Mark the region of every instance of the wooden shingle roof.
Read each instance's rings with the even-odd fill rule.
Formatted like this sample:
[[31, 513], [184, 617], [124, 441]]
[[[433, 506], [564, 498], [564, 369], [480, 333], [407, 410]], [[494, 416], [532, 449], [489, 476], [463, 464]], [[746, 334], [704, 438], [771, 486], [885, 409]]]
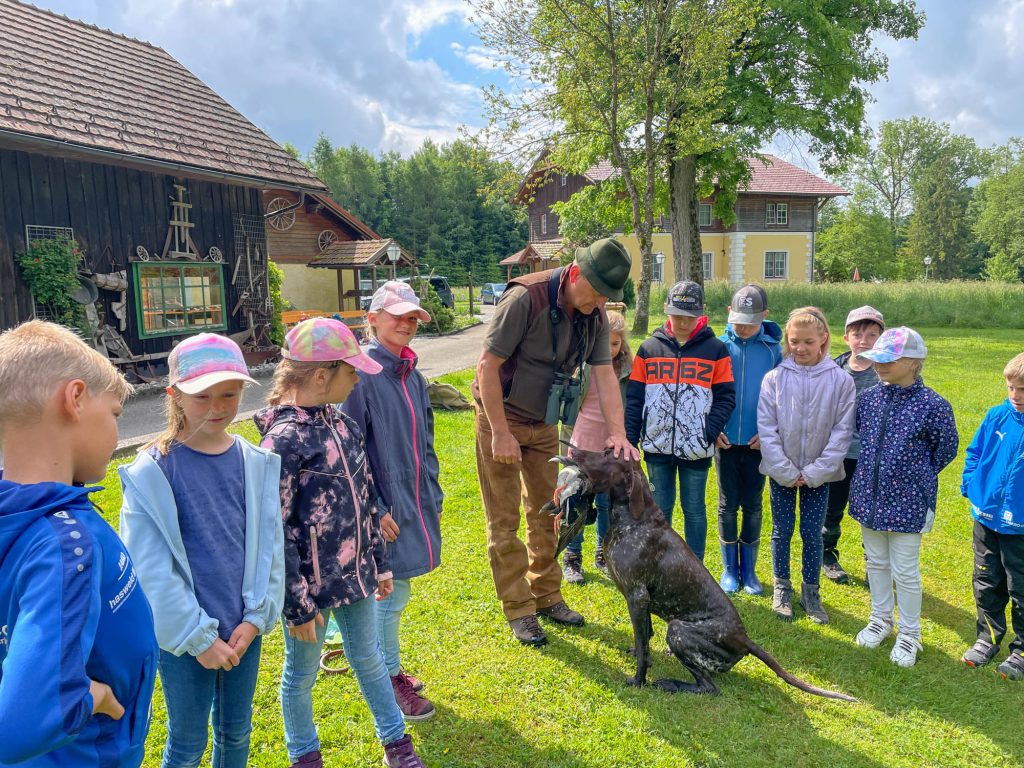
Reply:
[[[382, 239], [360, 240], [338, 242], [328, 246], [323, 255], [310, 261], [307, 266], [318, 268], [351, 268], [378, 265], [379, 266], [390, 266], [390, 262], [387, 256], [387, 248], [393, 242], [392, 238]], [[409, 265], [415, 263], [415, 259], [403, 248], [398, 263]]]
[[161, 48], [13, 0], [0, 0], [0, 134], [29, 141], [56, 142], [65, 149], [112, 153], [139, 162], [167, 163], [233, 176], [263, 186], [285, 186], [321, 191], [327, 187], [286, 151]]

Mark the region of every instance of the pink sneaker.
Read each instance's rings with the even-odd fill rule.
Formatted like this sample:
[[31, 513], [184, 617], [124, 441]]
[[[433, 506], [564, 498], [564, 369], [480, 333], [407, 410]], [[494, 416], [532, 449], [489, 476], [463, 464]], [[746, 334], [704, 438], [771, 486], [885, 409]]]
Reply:
[[323, 768], [323, 763], [320, 751], [313, 751], [300, 756], [289, 768]]
[[435, 713], [435, 709], [431, 702], [416, 692], [413, 688], [408, 677], [401, 674], [390, 678], [398, 705], [406, 721], [416, 721], [430, 719]]
[[399, 676], [403, 676], [410, 684], [413, 690], [418, 693], [425, 689], [426, 685], [423, 681], [407, 673], [404, 669], [400, 669]]
[[416, 753], [411, 741], [411, 737], [407, 734], [401, 738], [384, 745], [385, 753], [383, 763], [386, 768], [427, 768]]

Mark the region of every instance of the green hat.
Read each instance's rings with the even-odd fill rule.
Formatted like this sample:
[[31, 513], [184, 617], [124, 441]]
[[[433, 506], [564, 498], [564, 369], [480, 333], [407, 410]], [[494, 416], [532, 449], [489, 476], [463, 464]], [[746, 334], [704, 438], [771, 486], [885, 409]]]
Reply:
[[631, 265], [631, 257], [623, 245], [615, 239], [608, 238], [596, 241], [586, 248], [576, 248], [575, 260], [581, 271], [597, 292], [613, 301], [621, 301], [623, 297], [623, 287], [628, 279]]

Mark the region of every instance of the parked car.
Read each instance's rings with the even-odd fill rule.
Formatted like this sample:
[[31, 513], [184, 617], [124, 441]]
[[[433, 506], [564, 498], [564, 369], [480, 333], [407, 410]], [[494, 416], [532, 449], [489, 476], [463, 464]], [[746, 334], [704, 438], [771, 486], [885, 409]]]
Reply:
[[[437, 293], [443, 305], [448, 308], [454, 309], [455, 305], [454, 295], [446, 277], [433, 275], [429, 278], [430, 284]], [[427, 279], [420, 277], [414, 276], [399, 278], [403, 282], [409, 283], [413, 289], [418, 291], [420, 284], [420, 280]]]
[[481, 302], [484, 304], [490, 304], [495, 305], [500, 298], [506, 288], [507, 283], [485, 283], [482, 288], [481, 293]]

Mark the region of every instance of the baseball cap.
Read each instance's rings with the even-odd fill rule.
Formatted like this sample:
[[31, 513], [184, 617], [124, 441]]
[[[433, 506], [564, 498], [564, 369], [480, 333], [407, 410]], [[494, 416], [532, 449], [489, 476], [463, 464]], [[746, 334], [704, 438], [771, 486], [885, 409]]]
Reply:
[[702, 287], [697, 283], [689, 281], [680, 281], [673, 285], [666, 298], [664, 309], [667, 315], [699, 317], [704, 315], [704, 293]]
[[885, 327], [884, 317], [882, 313], [869, 305], [866, 305], [850, 311], [847, 316], [844, 329], [855, 323], [861, 321], [871, 321], [877, 323], [884, 331]]
[[254, 384], [258, 383], [250, 376], [240, 346], [230, 338], [212, 333], [201, 333], [184, 340], [172, 349], [168, 357], [168, 386], [173, 386], [186, 395], [194, 395], [222, 382], [234, 380]]
[[879, 337], [871, 349], [858, 355], [874, 362], [883, 363], [893, 362], [901, 358], [925, 359], [927, 355], [927, 348], [919, 333], [910, 328], [901, 326], [887, 330]]
[[353, 333], [343, 322], [330, 318], [319, 317], [300, 322], [287, 333], [281, 354], [283, 358], [297, 362], [325, 362], [344, 361], [358, 370], [368, 374], [376, 374], [382, 370], [382, 366], [364, 353], [360, 347]]
[[387, 281], [373, 294], [369, 308], [370, 312], [385, 311], [392, 315], [401, 316], [416, 312], [420, 321], [425, 323], [431, 320], [430, 314], [420, 306], [419, 298], [413, 289], [406, 283], [399, 281]]
[[742, 287], [735, 292], [731, 301], [728, 322], [732, 324], [757, 325], [763, 321], [768, 309], [768, 298], [765, 290], [758, 285], [750, 284]]

